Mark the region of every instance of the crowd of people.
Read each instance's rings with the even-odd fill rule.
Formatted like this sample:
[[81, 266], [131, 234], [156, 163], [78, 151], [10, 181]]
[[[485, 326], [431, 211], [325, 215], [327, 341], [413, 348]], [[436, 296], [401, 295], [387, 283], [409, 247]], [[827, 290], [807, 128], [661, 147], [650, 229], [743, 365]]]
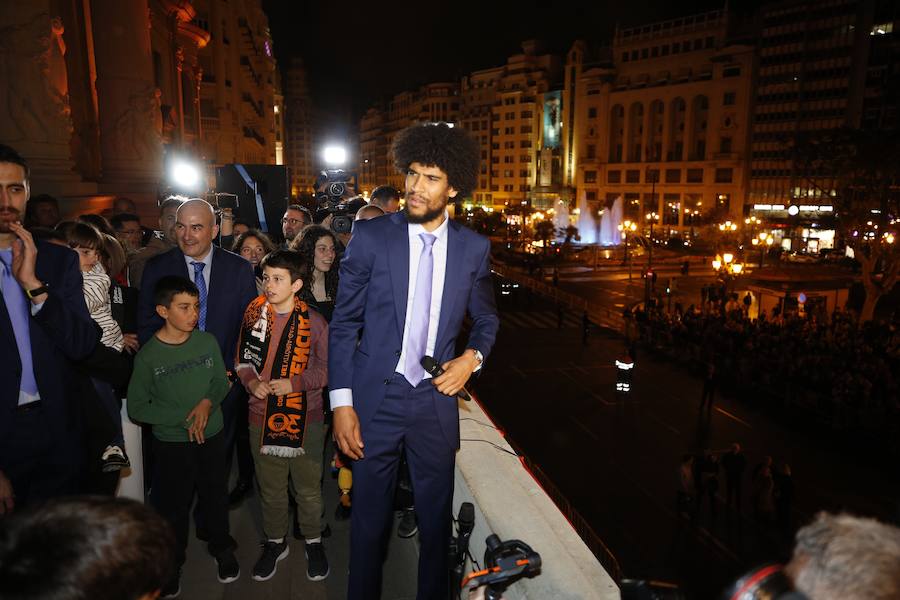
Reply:
[[860, 325], [850, 311], [835, 310], [829, 318], [796, 315], [750, 319], [740, 302], [735, 300], [721, 309], [702, 310], [692, 305], [688, 309], [637, 311], [630, 326], [632, 337], [648, 347], [697, 368], [704, 376], [704, 396], [723, 393], [751, 404], [776, 401], [804, 410], [837, 429], [860, 428], [890, 435], [896, 434], [900, 421], [900, 378], [900, 330], [896, 319], [889, 323], [872, 321]]
[[[489, 242], [448, 219], [447, 202], [474, 187], [479, 157], [477, 145], [466, 133], [441, 123], [413, 126], [395, 140], [395, 164], [406, 176], [406, 206], [399, 212], [401, 192], [386, 185], [373, 191], [372, 198], [343, 196], [339, 214], [322, 201], [316, 212], [294, 203], [286, 207], [279, 231], [265, 232], [200, 198], [172, 196], [159, 200], [158, 229], [145, 227], [132, 200], [119, 196], [105, 212], [62, 220], [58, 201], [47, 195], [30, 199], [29, 164], [12, 148], [0, 145], [0, 250], [3, 302], [10, 319], [0, 319], [0, 333], [16, 351], [4, 364], [3, 379], [20, 383], [4, 387], [0, 425], [0, 516], [38, 505], [46, 499], [75, 493], [114, 494], [120, 473], [139, 455], [145, 467], [148, 502], [174, 532], [174, 569], [161, 589], [162, 598], [178, 597], [192, 506], [196, 532], [216, 561], [218, 581], [228, 584], [241, 576], [229, 527], [229, 511], [256, 489], [260, 498], [263, 545], [251, 577], [259, 582], [269, 580], [290, 550], [286, 537], [293, 513], [294, 537], [303, 541], [307, 578], [319, 582], [331, 572], [322, 539], [330, 534], [322, 503], [323, 469], [333, 461], [326, 453], [326, 438], [334, 436], [343, 497], [336, 516], [352, 521], [350, 597], [366, 598], [380, 587], [379, 540], [388, 527], [400, 471], [401, 536], [419, 534], [422, 551], [419, 585], [424, 597], [445, 596], [454, 456], [459, 444], [455, 396], [491, 349], [498, 324], [488, 263]], [[123, 402], [131, 419], [144, 427], [143, 448], [126, 448], [121, 417]], [[469, 348], [457, 357], [455, 343], [465, 312], [474, 319]], [[419, 363], [425, 355], [437, 357], [445, 372], [431, 376]], [[432, 408], [410, 419], [400, 407], [411, 400]], [[349, 473], [352, 467], [354, 495], [365, 500], [351, 511]], [[336, 223], [349, 209], [353, 229]], [[234, 457], [237, 485], [227, 490]], [[401, 415], [389, 432], [379, 428]], [[387, 256], [383, 245], [400, 242]], [[408, 267], [395, 260], [408, 253]], [[445, 281], [453, 293], [442, 299]], [[413, 510], [414, 495], [425, 502]]]

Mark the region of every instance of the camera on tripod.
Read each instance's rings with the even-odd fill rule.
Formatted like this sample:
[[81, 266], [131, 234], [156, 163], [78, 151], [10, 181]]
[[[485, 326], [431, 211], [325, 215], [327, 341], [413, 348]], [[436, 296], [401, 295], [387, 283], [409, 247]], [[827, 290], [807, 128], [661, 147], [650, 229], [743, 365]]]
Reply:
[[350, 233], [355, 213], [359, 207], [355, 205], [353, 199], [356, 194], [356, 187], [355, 174], [339, 169], [330, 169], [321, 172], [315, 182], [317, 209], [314, 219], [316, 223], [321, 223], [330, 215], [332, 216], [330, 227], [334, 233]]

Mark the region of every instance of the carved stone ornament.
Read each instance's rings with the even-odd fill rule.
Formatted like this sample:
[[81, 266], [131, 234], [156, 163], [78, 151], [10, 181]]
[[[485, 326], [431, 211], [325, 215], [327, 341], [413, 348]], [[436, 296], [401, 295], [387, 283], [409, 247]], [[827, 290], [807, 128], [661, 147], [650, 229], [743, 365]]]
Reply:
[[129, 96], [127, 107], [119, 113], [114, 122], [114, 142], [117, 154], [121, 158], [146, 161], [155, 161], [161, 156], [162, 150], [161, 134], [162, 126], [162, 118], [160, 101], [161, 95], [160, 91], [152, 85]]
[[25, 141], [33, 143], [49, 143], [68, 144], [72, 130], [65, 59], [66, 48], [63, 39], [64, 26], [59, 18], [51, 18], [48, 12], [41, 12], [26, 21], [0, 27], [0, 127], [0, 139], [10, 142]]

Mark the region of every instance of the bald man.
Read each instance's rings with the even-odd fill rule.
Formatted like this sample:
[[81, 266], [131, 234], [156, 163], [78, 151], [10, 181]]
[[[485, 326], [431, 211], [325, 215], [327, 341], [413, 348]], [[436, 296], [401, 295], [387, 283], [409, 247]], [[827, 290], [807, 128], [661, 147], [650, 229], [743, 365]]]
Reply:
[[[172, 275], [190, 279], [200, 290], [200, 318], [196, 327], [213, 334], [217, 340], [225, 365], [234, 365], [238, 335], [246, 307], [257, 295], [255, 279], [251, 264], [240, 256], [213, 245], [212, 241], [219, 234], [212, 205], [201, 199], [189, 199], [178, 208], [173, 231], [177, 247], [151, 258], [147, 263], [142, 276], [138, 316], [138, 335], [142, 346], [162, 325], [162, 319], [156, 314], [154, 296], [155, 284], [164, 276]], [[233, 386], [223, 402], [222, 407], [225, 426], [227, 450], [234, 441], [236, 411], [241, 403], [243, 386]]]
[[353, 221], [359, 221], [372, 219], [384, 215], [386, 212], [379, 207], [371, 204], [361, 207], [357, 212]]

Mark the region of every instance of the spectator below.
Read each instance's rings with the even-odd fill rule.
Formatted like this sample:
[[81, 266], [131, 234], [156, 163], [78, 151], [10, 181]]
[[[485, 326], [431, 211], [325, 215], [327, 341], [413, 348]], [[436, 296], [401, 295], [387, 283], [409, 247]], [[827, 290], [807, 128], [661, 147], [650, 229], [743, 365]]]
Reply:
[[73, 497], [49, 502], [37, 508], [5, 519], [0, 528], [0, 597], [9, 600], [95, 600], [103, 599], [132, 600], [152, 600], [158, 597], [162, 587], [170, 578], [174, 568], [174, 535], [168, 524], [152, 509], [132, 500], [97, 497]]
[[793, 582], [795, 589], [811, 600], [890, 600], [900, 598], [900, 529], [871, 519], [842, 514], [835, 515], [822, 512], [818, 514], [814, 521], [797, 532], [796, 543], [791, 561], [785, 568], [785, 572]]

